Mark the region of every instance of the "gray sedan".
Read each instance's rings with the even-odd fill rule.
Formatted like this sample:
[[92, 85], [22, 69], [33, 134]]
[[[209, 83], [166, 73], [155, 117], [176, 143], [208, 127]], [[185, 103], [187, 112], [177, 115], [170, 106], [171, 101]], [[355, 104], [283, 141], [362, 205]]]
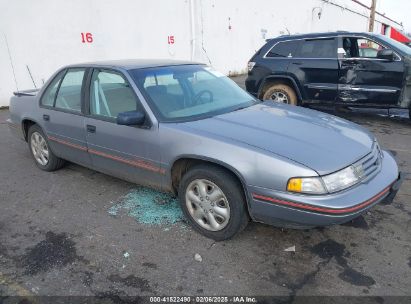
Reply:
[[303, 108], [257, 100], [220, 73], [205, 65], [188, 62], [157, 60], [132, 60], [92, 63], [67, 66], [56, 72], [40, 91], [19, 91], [11, 98], [9, 126], [12, 131], [27, 142], [36, 165], [42, 170], [51, 171], [61, 168], [66, 160], [133, 182], [177, 194], [186, 217], [195, 229], [206, 236], [218, 240], [228, 239], [243, 229], [250, 220], [286, 227], [303, 228], [343, 223], [356, 217], [369, 208], [383, 200], [392, 201], [401, 183], [401, 175], [392, 154], [381, 150], [375, 137], [360, 126], [334, 116]]

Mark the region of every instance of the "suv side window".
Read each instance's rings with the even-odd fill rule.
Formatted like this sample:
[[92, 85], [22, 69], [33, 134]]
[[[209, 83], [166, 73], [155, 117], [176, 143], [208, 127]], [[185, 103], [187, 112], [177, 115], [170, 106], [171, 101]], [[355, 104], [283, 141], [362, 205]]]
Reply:
[[123, 112], [141, 110], [137, 97], [135, 95], [133, 90], [123, 76], [118, 72], [107, 70], [94, 70], [91, 81], [90, 92], [90, 114], [112, 118], [116, 118], [118, 114]]
[[297, 49], [300, 42], [300, 40], [293, 40], [291, 41], [281, 41], [274, 45], [271, 49], [267, 54], [266, 57], [273, 58], [278, 57], [282, 58], [287, 57], [295, 57], [295, 52]]
[[40, 104], [44, 106], [54, 107], [54, 102], [58, 88], [66, 70], [63, 70], [53, 79], [45, 91], [42, 97], [41, 98]]
[[371, 40], [363, 38], [351, 37], [343, 37], [343, 46], [345, 53], [345, 58], [376, 58], [379, 50], [384, 49], [383, 46]]
[[64, 77], [58, 90], [55, 106], [56, 108], [78, 112], [81, 112], [81, 107], [82, 85], [85, 72], [85, 68], [72, 68], [67, 71]]
[[312, 39], [303, 41], [301, 44], [297, 55], [300, 58], [337, 58], [337, 48], [336, 39], [332, 38], [330, 39]]

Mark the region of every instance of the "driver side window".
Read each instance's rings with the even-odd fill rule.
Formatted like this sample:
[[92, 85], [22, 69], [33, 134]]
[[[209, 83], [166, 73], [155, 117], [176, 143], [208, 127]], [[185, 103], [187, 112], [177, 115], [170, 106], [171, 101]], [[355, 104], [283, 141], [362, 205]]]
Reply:
[[120, 73], [112, 71], [98, 70], [94, 70], [91, 81], [90, 92], [90, 114], [112, 118], [116, 118], [118, 114], [123, 112], [141, 110], [138, 100], [133, 91], [133, 90], [125, 79]]
[[371, 40], [363, 38], [353, 37], [343, 37], [343, 46], [345, 53], [345, 58], [377, 58], [378, 52], [384, 48], [383, 46]]
[[373, 41], [366, 39], [357, 39], [357, 44], [359, 53], [359, 57], [370, 58], [377, 58], [378, 51], [384, 49], [384, 47], [377, 43]]

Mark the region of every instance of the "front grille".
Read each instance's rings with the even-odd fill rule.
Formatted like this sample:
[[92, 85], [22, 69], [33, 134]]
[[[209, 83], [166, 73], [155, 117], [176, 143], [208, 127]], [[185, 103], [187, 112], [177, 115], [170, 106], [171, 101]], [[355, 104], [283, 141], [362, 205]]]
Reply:
[[381, 162], [383, 155], [377, 142], [374, 142], [371, 152], [359, 161], [356, 163], [354, 165], [357, 175], [361, 180], [367, 180], [375, 176], [379, 171], [381, 167]]

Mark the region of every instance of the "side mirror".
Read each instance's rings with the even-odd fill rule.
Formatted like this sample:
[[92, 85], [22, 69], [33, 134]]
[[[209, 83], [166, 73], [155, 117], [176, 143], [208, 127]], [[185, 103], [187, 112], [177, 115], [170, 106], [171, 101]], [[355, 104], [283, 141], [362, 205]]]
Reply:
[[137, 125], [142, 125], [145, 121], [145, 114], [141, 111], [130, 111], [126, 112], [123, 112], [118, 114], [117, 119], [117, 124], [120, 125], [132, 126]]
[[383, 49], [378, 51], [377, 56], [378, 59], [384, 59], [390, 61], [394, 61], [395, 57], [393, 50], [389, 49]]

